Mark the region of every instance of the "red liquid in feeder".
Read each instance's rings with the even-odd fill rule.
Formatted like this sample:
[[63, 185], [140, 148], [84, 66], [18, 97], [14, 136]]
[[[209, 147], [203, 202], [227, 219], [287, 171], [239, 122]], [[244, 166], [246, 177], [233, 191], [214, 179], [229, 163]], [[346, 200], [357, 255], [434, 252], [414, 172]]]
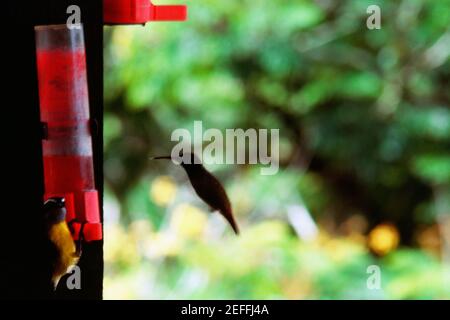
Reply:
[[43, 142], [43, 151], [45, 194], [50, 195], [65, 193], [73, 193], [77, 216], [87, 217], [84, 191], [95, 190], [91, 139], [89, 127], [89, 114], [88, 93], [86, 73], [85, 51], [80, 49], [76, 50], [50, 49], [37, 49], [37, 56], [41, 117], [41, 121], [47, 124], [47, 138]]
[[86, 73], [85, 51], [81, 49], [75, 50], [65, 50], [59, 49], [45, 50], [37, 49], [37, 55], [39, 82], [39, 89], [41, 112], [41, 121], [45, 122], [50, 121], [77, 119], [89, 119], [88, 96]]

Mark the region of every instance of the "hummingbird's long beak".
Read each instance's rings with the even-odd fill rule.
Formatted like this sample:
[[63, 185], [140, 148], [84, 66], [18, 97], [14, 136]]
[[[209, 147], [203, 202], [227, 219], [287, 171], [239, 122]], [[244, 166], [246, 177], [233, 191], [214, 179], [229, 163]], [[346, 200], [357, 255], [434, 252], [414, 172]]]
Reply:
[[151, 157], [150, 160], [154, 160], [165, 159], [171, 160], [172, 159], [171, 156], [161, 156], [157, 157]]

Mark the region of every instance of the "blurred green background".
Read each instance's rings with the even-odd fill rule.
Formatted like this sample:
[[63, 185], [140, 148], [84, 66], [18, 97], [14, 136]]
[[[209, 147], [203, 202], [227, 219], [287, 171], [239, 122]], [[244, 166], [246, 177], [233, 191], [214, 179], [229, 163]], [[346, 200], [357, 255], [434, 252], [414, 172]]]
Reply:
[[[405, 0], [401, 1], [329, 0], [305, 1], [299, 0], [184, 1], [189, 7], [189, 21], [182, 23], [154, 23], [146, 25], [105, 28], [105, 213], [105, 264], [104, 297], [118, 299], [442, 299], [450, 297], [450, 1]], [[216, 165], [206, 166], [225, 184], [243, 234], [237, 238], [218, 214], [210, 214], [207, 208], [195, 195], [182, 169], [168, 162], [150, 161], [149, 157], [169, 153], [173, 145], [169, 137], [176, 127], [192, 130], [194, 120], [202, 120], [204, 128], [280, 128], [280, 172], [273, 176], [261, 176], [257, 165]], [[381, 6], [382, 30], [368, 30], [366, 9], [371, 3]], [[367, 286], [369, 265], [378, 265], [381, 271], [381, 290], [370, 290]]]

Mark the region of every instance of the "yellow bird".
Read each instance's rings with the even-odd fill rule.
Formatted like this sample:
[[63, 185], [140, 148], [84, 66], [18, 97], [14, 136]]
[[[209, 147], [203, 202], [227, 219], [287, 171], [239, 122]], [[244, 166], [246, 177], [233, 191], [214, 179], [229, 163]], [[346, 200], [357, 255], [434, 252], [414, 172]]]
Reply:
[[80, 250], [78, 250], [65, 219], [66, 215], [65, 203], [64, 198], [49, 198], [44, 204], [45, 221], [47, 236], [51, 244], [53, 253], [52, 256], [52, 282], [55, 291], [60, 280], [66, 273], [70, 272], [71, 268], [77, 264], [81, 254]]

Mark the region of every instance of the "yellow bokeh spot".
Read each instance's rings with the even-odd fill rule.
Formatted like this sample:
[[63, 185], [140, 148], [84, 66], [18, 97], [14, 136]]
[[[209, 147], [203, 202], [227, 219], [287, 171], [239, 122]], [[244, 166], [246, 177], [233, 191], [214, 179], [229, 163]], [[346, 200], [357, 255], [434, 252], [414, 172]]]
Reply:
[[140, 261], [140, 257], [137, 245], [130, 236], [129, 232], [119, 225], [110, 225], [105, 227], [104, 255], [104, 259], [106, 263], [120, 263], [124, 265], [132, 265], [137, 263]]
[[180, 242], [177, 238], [166, 232], [162, 233], [155, 233], [152, 238], [147, 248], [145, 255], [149, 258], [172, 257], [180, 254], [182, 247]]
[[155, 203], [160, 206], [167, 206], [174, 198], [176, 194], [177, 188], [175, 183], [171, 177], [165, 176], [158, 176], [153, 182], [151, 186], [149, 195], [151, 199]]
[[393, 250], [398, 246], [399, 240], [399, 234], [397, 230], [394, 225], [388, 224], [381, 224], [372, 229], [368, 237], [368, 245], [371, 250], [377, 254], [381, 255], [385, 255]]
[[132, 47], [133, 39], [133, 30], [129, 28], [117, 28], [112, 34], [111, 44], [113, 45], [115, 55], [120, 59], [129, 59], [133, 52], [132, 50], [133, 46]]
[[148, 219], [144, 219], [140, 220], [136, 220], [131, 223], [129, 227], [130, 238], [131, 237], [137, 241], [141, 241], [144, 240], [150, 236], [154, 232], [153, 227], [151, 223]]
[[182, 237], [189, 238], [197, 238], [201, 237], [205, 229], [208, 219], [207, 214], [203, 211], [195, 207], [188, 204], [181, 204], [174, 209], [171, 219], [171, 226], [176, 233]]

